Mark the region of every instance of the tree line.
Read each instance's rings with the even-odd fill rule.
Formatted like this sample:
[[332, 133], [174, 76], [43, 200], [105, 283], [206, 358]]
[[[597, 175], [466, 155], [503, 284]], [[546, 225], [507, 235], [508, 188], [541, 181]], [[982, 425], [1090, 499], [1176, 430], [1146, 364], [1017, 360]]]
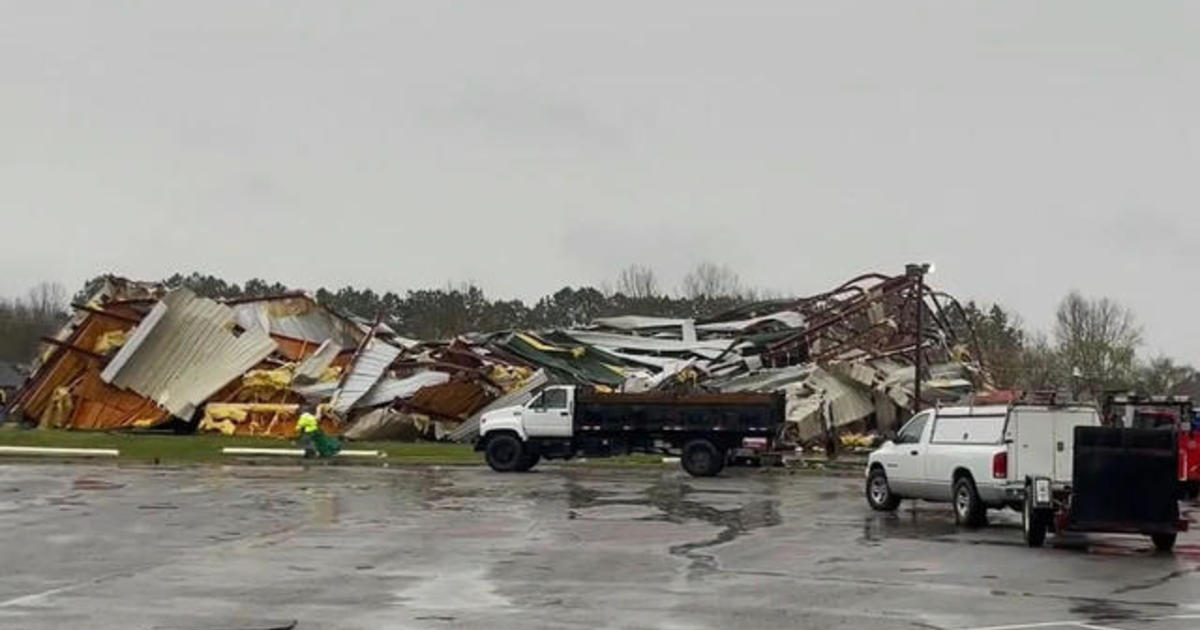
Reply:
[[[378, 318], [403, 335], [419, 339], [447, 339], [463, 333], [518, 329], [564, 328], [585, 325], [600, 317], [634, 313], [670, 317], [701, 318], [776, 294], [748, 288], [728, 266], [704, 262], [684, 276], [681, 288], [673, 293], [666, 291], [653, 270], [641, 265], [629, 265], [617, 275], [614, 282], [600, 287], [564, 287], [529, 304], [517, 299], [490, 299], [478, 285], [463, 283], [442, 288], [378, 293], [371, 289], [348, 286], [336, 289], [318, 288], [313, 296], [322, 304], [338, 312], [371, 321]], [[40, 336], [54, 333], [67, 319], [70, 309], [65, 290], [58, 284], [42, 283], [22, 298], [0, 301], [0, 360], [26, 362], [34, 357]], [[175, 274], [161, 281], [168, 287], [185, 287], [200, 295], [216, 299], [237, 299], [285, 294], [297, 290], [278, 282], [255, 278], [241, 284], [211, 275], [195, 272], [188, 274]], [[87, 281], [69, 301], [83, 304], [105, 282], [102, 274]]]
[[[611, 283], [596, 287], [564, 287], [529, 304], [517, 299], [489, 299], [480, 287], [468, 283], [440, 288], [381, 293], [349, 286], [336, 289], [319, 288], [315, 299], [336, 311], [370, 320], [378, 318], [403, 335], [419, 339], [445, 339], [467, 332], [574, 327], [586, 324], [600, 317], [631, 314], [671, 317], [703, 318], [729, 309], [780, 295], [749, 288], [729, 267], [703, 262], [686, 275], [678, 291], [666, 292], [652, 269], [635, 264], [622, 269]], [[1082, 394], [1098, 395], [1104, 391], [1133, 388], [1162, 394], [1197, 378], [1195, 369], [1166, 357], [1143, 358], [1137, 354], [1142, 344], [1142, 330], [1131, 310], [1107, 298], [1090, 298], [1073, 291], [1060, 302], [1051, 334], [1028, 330], [1015, 312], [997, 304], [966, 303], [965, 313], [976, 333], [982, 357], [997, 387], [1027, 390], [1070, 388]], [[40, 336], [53, 333], [65, 320], [70, 309], [62, 286], [43, 282], [21, 298], [0, 301], [0, 360], [24, 362], [34, 357]], [[294, 290], [281, 283], [255, 278], [240, 284], [206, 274], [176, 274], [162, 281], [169, 287], [186, 287], [209, 298], [232, 299], [283, 294]], [[81, 303], [105, 280], [101, 275], [87, 282], [72, 300]]]
[[23, 296], [10, 299], [0, 298], [0, 361], [24, 363], [34, 357], [41, 337], [52, 334], [65, 323], [67, 316], [66, 292], [61, 285], [52, 283], [40, 283]]
[[1191, 365], [1181, 364], [1167, 356], [1141, 357], [1139, 351], [1143, 343], [1143, 332], [1132, 310], [1108, 298], [1090, 298], [1073, 291], [1059, 303], [1051, 334], [1026, 330], [1018, 314], [999, 305], [980, 305], [970, 301], [964, 308], [976, 334], [986, 366], [996, 387], [1029, 391], [1065, 389], [1083, 397], [1099, 398], [1107, 392], [1134, 390], [1149, 394], [1174, 393], [1180, 386], [1197, 381], [1197, 372]]

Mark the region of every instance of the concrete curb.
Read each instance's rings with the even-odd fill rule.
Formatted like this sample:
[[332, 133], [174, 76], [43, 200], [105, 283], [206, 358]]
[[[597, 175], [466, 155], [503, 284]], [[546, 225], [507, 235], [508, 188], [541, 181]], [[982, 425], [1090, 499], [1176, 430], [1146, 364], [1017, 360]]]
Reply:
[[79, 448], [53, 447], [7, 446], [0, 444], [0, 455], [29, 456], [90, 457], [117, 457], [121, 454], [118, 449]]
[[[247, 456], [273, 456], [302, 457], [306, 454], [304, 449], [268, 448], [245, 447], [225, 447], [221, 449], [223, 455]], [[377, 450], [358, 450], [348, 449], [337, 452], [336, 457], [366, 457], [383, 458], [387, 455]]]

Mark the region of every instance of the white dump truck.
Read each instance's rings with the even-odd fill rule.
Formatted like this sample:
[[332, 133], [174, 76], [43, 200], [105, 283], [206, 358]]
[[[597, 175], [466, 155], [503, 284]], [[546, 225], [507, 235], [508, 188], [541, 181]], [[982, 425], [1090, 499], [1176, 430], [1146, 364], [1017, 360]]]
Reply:
[[490, 411], [482, 417], [476, 451], [483, 451], [490, 467], [497, 472], [527, 472], [542, 459], [568, 459], [580, 454], [598, 457], [634, 453], [679, 454], [683, 468], [692, 476], [714, 476], [722, 471], [733, 454], [749, 442], [757, 442], [769, 449], [784, 423], [785, 398], [779, 393], [604, 393], [564, 385], [547, 387], [526, 404]]

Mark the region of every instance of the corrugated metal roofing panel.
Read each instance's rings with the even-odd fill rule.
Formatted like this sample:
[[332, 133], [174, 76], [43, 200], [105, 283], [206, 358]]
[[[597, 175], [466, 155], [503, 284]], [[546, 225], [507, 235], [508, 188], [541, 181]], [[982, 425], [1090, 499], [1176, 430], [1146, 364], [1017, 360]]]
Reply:
[[310, 401], [326, 399], [332, 397], [337, 390], [338, 383], [334, 381], [328, 382], [321, 382], [305, 385], [292, 385], [291, 390]]
[[628, 363], [651, 367], [660, 370], [667, 369], [680, 363], [686, 361], [678, 358], [635, 354], [631, 353], [625, 353], [613, 348], [598, 347], [602, 350]]
[[733, 333], [740, 332], [759, 324], [770, 321], [774, 321], [789, 328], [803, 328], [806, 323], [805, 317], [796, 311], [781, 311], [773, 314], [748, 319], [700, 324], [696, 325], [697, 330], [708, 332], [722, 332]]
[[315, 352], [300, 363], [295, 369], [295, 379], [303, 381], [315, 381], [321, 376], [343, 348], [331, 339], [326, 339]]
[[209, 299], [198, 297], [188, 289], [177, 289], [167, 294], [138, 326], [129, 340], [101, 375], [103, 380], [117, 386], [134, 391], [154, 401], [177, 417], [189, 418], [197, 407], [222, 387], [270, 355], [277, 345], [264, 331], [252, 328], [237, 332], [234, 313], [229, 307]]
[[549, 379], [545, 370], [540, 369], [533, 374], [518, 388], [498, 398], [473, 414], [459, 426], [448, 434], [448, 439], [458, 442], [465, 442], [474, 440], [478, 435], [480, 420], [485, 413], [505, 407], [524, 404], [532, 398], [535, 392], [539, 390], [547, 384]]
[[768, 368], [737, 376], [716, 385], [719, 390], [724, 392], [739, 391], [772, 391], [789, 384], [805, 380], [814, 372], [816, 366], [809, 364], [798, 365], [779, 368]]
[[810, 377], [802, 383], [793, 383], [782, 388], [787, 392], [787, 422], [797, 423], [797, 437], [802, 443], [814, 439], [823, 433], [822, 408], [828, 402], [828, 411], [834, 428], [844, 426], [865, 418], [875, 412], [875, 406], [870, 392], [860, 390], [832, 374], [820, 368], [816, 368]]
[[334, 411], [343, 415], [378, 382], [388, 367], [400, 354], [403, 350], [377, 339], [371, 339], [359, 353], [334, 398], [332, 403]]
[[377, 383], [352, 406], [355, 408], [368, 407], [390, 403], [398, 398], [408, 398], [424, 387], [443, 384], [449, 381], [449, 374], [435, 371], [428, 371], [418, 373], [402, 379], [390, 378], [384, 378]]
[[[578, 346], [566, 347], [547, 345], [546, 341], [527, 333], [515, 333], [498, 344], [499, 348], [506, 351], [531, 364], [546, 368], [577, 383], [590, 384], [602, 384], [615, 387], [623, 383], [625, 375], [620, 367], [606, 363], [610, 356], [595, 347]], [[611, 361], [619, 365], [620, 359], [611, 356]]]
[[340, 318], [308, 296], [286, 296], [239, 303], [232, 306], [237, 314], [239, 324], [248, 329], [252, 323], [257, 322], [258, 327], [266, 326], [268, 332], [287, 337], [321, 343], [328, 339], [332, 339], [344, 348], [356, 346], [364, 334], [353, 321]]
[[601, 326], [621, 330], [634, 330], [664, 328], [679, 328], [692, 321], [688, 319], [633, 315], [621, 315], [594, 319], [593, 324]]
[[649, 352], [689, 353], [707, 358], [714, 358], [728, 349], [734, 342], [730, 340], [715, 340], [687, 341], [646, 337], [581, 330], [569, 330], [564, 333], [580, 342], [596, 346], [621, 348], [627, 350], [637, 350]]

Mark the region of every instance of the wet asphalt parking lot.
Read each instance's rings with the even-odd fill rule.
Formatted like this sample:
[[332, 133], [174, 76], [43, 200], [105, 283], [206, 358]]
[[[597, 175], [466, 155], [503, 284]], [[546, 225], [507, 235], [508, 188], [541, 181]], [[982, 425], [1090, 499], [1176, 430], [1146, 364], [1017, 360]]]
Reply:
[[[1183, 534], [1173, 555], [1155, 554], [1147, 538], [1102, 535], [1055, 540], [1039, 551], [1023, 547], [1017, 513], [992, 511], [990, 527], [974, 531], [956, 528], [947, 506], [906, 502], [896, 514], [874, 513], [865, 505], [861, 479], [735, 469], [716, 479], [691, 479], [673, 467], [628, 469], [546, 466], [528, 474], [500, 475], [482, 468], [252, 467], [140, 468], [74, 465], [3, 465], [0, 476], [0, 628], [40, 629], [269, 628], [295, 619], [299, 630], [411, 628], [875, 628], [1180, 630], [1200, 627], [1200, 534]], [[1199, 526], [1200, 510], [1188, 505], [1184, 513]]]

